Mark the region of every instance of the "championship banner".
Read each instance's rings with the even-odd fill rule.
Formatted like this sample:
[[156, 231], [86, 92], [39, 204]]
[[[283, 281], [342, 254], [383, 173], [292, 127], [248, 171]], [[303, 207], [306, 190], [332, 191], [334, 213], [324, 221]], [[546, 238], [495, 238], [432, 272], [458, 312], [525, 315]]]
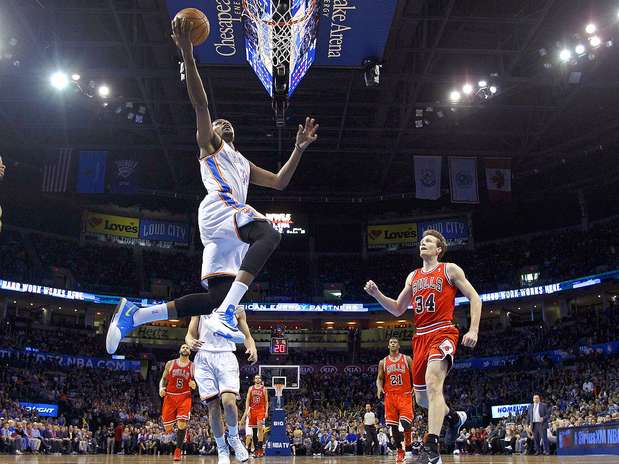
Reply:
[[145, 240], [171, 242], [185, 244], [189, 244], [190, 236], [190, 229], [189, 224], [162, 221], [147, 219], [140, 219], [140, 238]]
[[139, 219], [105, 214], [86, 211], [83, 216], [83, 231], [87, 233], [102, 235], [106, 235], [130, 238], [139, 238]]
[[110, 193], [132, 194], [137, 192], [138, 185], [137, 178], [138, 173], [137, 169], [138, 165], [138, 161], [127, 159], [120, 160], [117, 160], [112, 163], [112, 171], [110, 174]]
[[394, 224], [372, 225], [368, 225], [367, 232], [367, 238], [368, 248], [382, 248], [391, 246], [410, 247], [415, 247], [418, 243], [417, 223], [405, 223], [403, 224]]
[[490, 201], [494, 203], [511, 200], [511, 193], [512, 189], [511, 180], [511, 159], [507, 158], [487, 158], [485, 161], [485, 172], [487, 189]]
[[450, 185], [451, 199], [452, 203], [479, 203], [478, 185], [477, 174], [476, 158], [472, 157], [449, 157], [449, 165]]
[[22, 350], [18, 350], [11, 348], [0, 348], [0, 359], [11, 358], [22, 359], [32, 361], [36, 363], [54, 363], [62, 367], [71, 367], [99, 369], [106, 369], [120, 371], [140, 371], [141, 362], [136, 360], [105, 359], [89, 357], [68, 355], [45, 352], [37, 352]]
[[437, 200], [441, 196], [442, 156], [414, 156], [414, 167], [416, 199]]
[[59, 406], [56, 404], [32, 403], [19, 401], [19, 406], [29, 411], [35, 411], [39, 417], [57, 417], [58, 415]]

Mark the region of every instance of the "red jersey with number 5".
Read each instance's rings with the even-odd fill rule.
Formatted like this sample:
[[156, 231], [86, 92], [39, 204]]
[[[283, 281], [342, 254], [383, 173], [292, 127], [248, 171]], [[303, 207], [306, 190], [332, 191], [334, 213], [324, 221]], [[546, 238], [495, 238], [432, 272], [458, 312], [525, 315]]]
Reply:
[[193, 377], [192, 373], [193, 371], [191, 360], [186, 366], [180, 366], [178, 363], [178, 359], [174, 359], [166, 377], [167, 382], [166, 389], [166, 394], [174, 396], [187, 395], [191, 395], [191, 390], [189, 386], [189, 382]]
[[384, 382], [383, 389], [385, 393], [404, 394], [412, 392], [411, 379], [411, 375], [407, 361], [406, 356], [400, 353], [398, 358], [394, 360], [389, 356], [384, 357]]
[[410, 284], [412, 288], [411, 305], [413, 309], [416, 334], [419, 335], [453, 325], [456, 293], [457, 289], [451, 282], [446, 270], [447, 263], [439, 263], [436, 268], [428, 272], [424, 272], [421, 268], [414, 271], [412, 279]]

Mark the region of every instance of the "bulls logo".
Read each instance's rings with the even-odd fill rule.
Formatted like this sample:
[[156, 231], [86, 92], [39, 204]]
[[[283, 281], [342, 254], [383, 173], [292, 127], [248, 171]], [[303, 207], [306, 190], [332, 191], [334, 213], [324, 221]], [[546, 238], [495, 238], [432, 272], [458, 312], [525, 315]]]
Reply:
[[320, 373], [327, 374], [337, 373], [337, 367], [335, 366], [329, 365], [325, 365], [320, 368]]
[[360, 366], [346, 366], [344, 370], [345, 373], [350, 374], [360, 374], [362, 370]]

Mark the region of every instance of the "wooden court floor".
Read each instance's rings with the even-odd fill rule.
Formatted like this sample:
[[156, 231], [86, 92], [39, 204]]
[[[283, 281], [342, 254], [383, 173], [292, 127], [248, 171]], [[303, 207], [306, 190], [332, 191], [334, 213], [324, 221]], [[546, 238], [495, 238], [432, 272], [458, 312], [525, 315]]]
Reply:
[[[171, 456], [113, 456], [99, 455], [77, 456], [32, 456], [28, 455], [14, 456], [0, 455], [0, 463], [23, 464], [149, 464], [173, 463]], [[539, 457], [531, 456], [448, 456], [443, 458], [444, 463], [454, 464], [458, 463], [467, 464], [568, 464], [593, 463], [600, 464], [619, 463], [619, 456], [580, 456], [568, 457], [546, 456]], [[343, 457], [315, 457], [265, 458], [250, 460], [248, 464], [283, 464], [287, 463], [302, 464], [318, 463], [323, 464], [351, 464], [355, 463], [368, 464], [372, 463], [385, 464], [395, 464], [395, 459], [391, 457], [353, 456]], [[183, 459], [182, 463], [191, 464], [217, 464], [217, 458], [212, 456], [206, 457], [190, 456]], [[236, 460], [232, 457], [231, 464], [238, 464]]]

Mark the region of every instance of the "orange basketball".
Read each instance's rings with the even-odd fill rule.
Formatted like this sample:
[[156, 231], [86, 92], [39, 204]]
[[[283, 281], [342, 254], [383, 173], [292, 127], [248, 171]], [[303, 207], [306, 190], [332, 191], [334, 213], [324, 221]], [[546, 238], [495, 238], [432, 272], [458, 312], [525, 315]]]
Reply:
[[206, 15], [201, 11], [195, 8], [186, 8], [181, 10], [176, 14], [175, 18], [180, 17], [190, 21], [191, 23], [191, 41], [194, 46], [197, 46], [201, 44], [207, 39], [210, 32], [210, 24]]

